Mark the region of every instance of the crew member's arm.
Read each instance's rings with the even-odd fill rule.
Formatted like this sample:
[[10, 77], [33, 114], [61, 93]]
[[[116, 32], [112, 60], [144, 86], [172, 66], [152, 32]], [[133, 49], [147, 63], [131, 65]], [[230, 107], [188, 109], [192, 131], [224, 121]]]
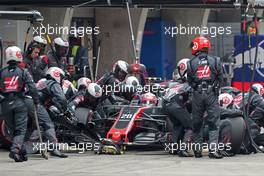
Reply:
[[218, 83], [220, 87], [223, 80], [223, 69], [222, 62], [221, 62], [219, 57], [217, 57], [216, 59], [217, 65], [217, 69], [216, 67], [217, 71], [217, 75], [216, 79], [217, 77], [217, 81]]
[[85, 98], [85, 91], [80, 91], [82, 92], [79, 92], [77, 96], [69, 103], [69, 105], [74, 111], [75, 109], [80, 103], [84, 102]]
[[256, 108], [260, 110], [264, 113], [264, 100], [260, 95], [256, 94], [251, 96], [254, 96], [252, 100], [252, 105], [256, 107]]
[[57, 106], [61, 106], [57, 108], [61, 108], [61, 110], [66, 111], [67, 109], [67, 100], [60, 85], [57, 83], [53, 84], [51, 87], [51, 91], [56, 102], [54, 102]]
[[29, 89], [29, 93], [32, 97], [35, 104], [39, 104], [40, 102], [39, 97], [39, 93], [38, 95], [37, 89], [34, 83], [33, 79], [31, 75], [27, 69], [25, 69], [23, 73], [24, 73], [23, 77], [24, 83], [25, 81], [25, 86]]
[[191, 84], [192, 86], [193, 80], [193, 75], [191, 67], [191, 62], [189, 62], [191, 61], [187, 62], [187, 80], [190, 86]]
[[41, 57], [41, 61], [40, 62], [37, 66], [38, 73], [41, 75], [39, 76], [43, 78], [46, 77], [46, 71], [45, 71], [47, 67], [48, 63], [48, 57], [49, 56], [45, 55]]

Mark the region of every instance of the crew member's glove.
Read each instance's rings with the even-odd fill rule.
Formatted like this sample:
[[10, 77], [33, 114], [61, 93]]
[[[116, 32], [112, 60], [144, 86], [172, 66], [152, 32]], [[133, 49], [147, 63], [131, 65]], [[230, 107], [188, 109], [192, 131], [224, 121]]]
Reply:
[[76, 109], [75, 105], [71, 105], [69, 104], [68, 110], [71, 114], [75, 114], [75, 109]]
[[72, 110], [71, 111], [69, 107], [64, 113], [64, 114], [73, 124], [77, 124], [78, 122], [77, 118], [76, 118], [75, 114]]

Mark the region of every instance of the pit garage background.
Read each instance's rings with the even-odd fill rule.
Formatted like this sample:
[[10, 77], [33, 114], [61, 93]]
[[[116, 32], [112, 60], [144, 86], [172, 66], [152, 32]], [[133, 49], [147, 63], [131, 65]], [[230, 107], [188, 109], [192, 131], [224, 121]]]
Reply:
[[[246, 1], [195, 1], [167, 0], [161, 1], [156, 1], [130, 1], [132, 23], [136, 42], [136, 47], [141, 61], [148, 69], [150, 76], [161, 77], [164, 79], [171, 79], [171, 74], [178, 60], [186, 57], [192, 58], [189, 46], [191, 39], [198, 35], [193, 34], [185, 35], [178, 35], [171, 37], [164, 35], [164, 26], [189, 26], [221, 26], [225, 27], [230, 26], [232, 31], [231, 35], [219, 35], [211, 38], [212, 47], [211, 54], [219, 56], [223, 58], [228, 58], [232, 52], [237, 61], [235, 62], [225, 59], [227, 72], [226, 77], [227, 84], [233, 83], [234, 86], [240, 87], [241, 83], [241, 60], [242, 52], [245, 51], [246, 63], [248, 63], [249, 71], [255, 54], [256, 43], [254, 38], [245, 42], [251, 42], [251, 48], [241, 48], [241, 15], [245, 7]], [[134, 62], [134, 56], [133, 52], [127, 12], [124, 1], [87, 1], [81, 0], [64, 2], [60, 0], [53, 1], [47, 0], [32, 1], [28, 0], [2, 0], [0, 3], [0, 10], [38, 10], [44, 18], [43, 26], [68, 26], [99, 27], [100, 35], [85, 35], [82, 39], [82, 43], [88, 50], [89, 62], [94, 64], [98, 56], [99, 45], [100, 47], [100, 56], [98, 77], [105, 73], [106, 70], [110, 71], [113, 63], [119, 59], [123, 59], [130, 63]], [[26, 31], [30, 23], [26, 21], [0, 20], [0, 35], [3, 40], [4, 47], [11, 45], [17, 45], [23, 48]], [[256, 82], [264, 82], [264, 72], [261, 65], [264, 54], [264, 23], [260, 21], [259, 28], [259, 43], [258, 58]], [[263, 17], [263, 8], [257, 8], [257, 16]], [[242, 6], [233, 5], [238, 2]], [[250, 81], [248, 76], [245, 81]], [[52, 38], [57, 37], [53, 34]]]

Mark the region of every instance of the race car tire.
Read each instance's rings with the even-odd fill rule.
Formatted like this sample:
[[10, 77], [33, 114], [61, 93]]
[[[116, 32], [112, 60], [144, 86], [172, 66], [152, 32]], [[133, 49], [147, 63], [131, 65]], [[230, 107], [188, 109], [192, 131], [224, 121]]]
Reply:
[[78, 120], [78, 122], [85, 125], [87, 124], [88, 116], [90, 112], [91, 111], [87, 108], [79, 107], [77, 109], [76, 107], [75, 115]]
[[10, 131], [6, 125], [4, 120], [0, 120], [0, 147], [3, 148], [9, 148], [12, 142], [12, 136], [10, 132]]
[[221, 124], [225, 123], [229, 123], [231, 126], [231, 137], [230, 135], [231, 151], [234, 153], [239, 153], [241, 145], [243, 141], [245, 134], [246, 129], [245, 124], [245, 122], [243, 118], [241, 117], [238, 117], [234, 118], [229, 118], [222, 120]]

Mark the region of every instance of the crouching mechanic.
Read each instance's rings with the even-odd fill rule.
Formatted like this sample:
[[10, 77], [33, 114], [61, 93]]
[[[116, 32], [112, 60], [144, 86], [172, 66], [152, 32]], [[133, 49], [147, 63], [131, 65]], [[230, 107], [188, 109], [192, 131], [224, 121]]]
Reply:
[[[93, 128], [95, 124], [94, 123], [93, 121], [96, 115], [98, 115], [93, 112], [98, 108], [98, 104], [100, 103], [100, 99], [102, 96], [102, 89], [98, 84], [94, 83], [88, 83], [86, 89], [81, 89], [80, 91], [75, 97], [69, 104], [71, 111], [75, 112], [76, 107], [84, 107], [89, 109], [90, 111], [88, 117], [89, 118], [82, 119], [78, 119], [78, 122], [85, 125], [85, 126], [89, 128]], [[81, 86], [84, 88], [85, 86], [86, 85]], [[80, 86], [79, 89], [81, 88]]]
[[194, 141], [195, 145], [194, 152], [196, 158], [202, 157], [202, 146], [203, 138], [202, 134], [203, 122], [203, 116], [206, 110], [208, 114], [207, 122], [209, 129], [209, 158], [215, 158], [219, 159], [224, 157], [218, 152], [217, 146], [218, 146], [219, 127], [220, 117], [220, 107], [218, 103], [218, 97], [219, 87], [222, 80], [223, 73], [222, 72], [222, 66], [219, 58], [213, 56], [209, 56], [208, 52], [210, 48], [210, 42], [207, 38], [203, 37], [197, 37], [193, 39], [191, 44], [192, 48], [192, 53], [195, 57], [188, 62], [187, 71], [187, 77], [189, 85], [193, 88], [192, 99], [192, 115], [193, 119]]
[[22, 62], [22, 56], [20, 48], [16, 47], [17, 46], [13, 46], [6, 49], [6, 61], [8, 66], [1, 69], [0, 74], [0, 93], [5, 99], [1, 102], [2, 104], [3, 113], [6, 116], [5, 121], [9, 127], [13, 130], [13, 134], [14, 136], [9, 157], [13, 159], [17, 162], [27, 161], [26, 151], [24, 147], [24, 140], [27, 127], [28, 113], [24, 99], [25, 99], [25, 88], [27, 88], [30, 94], [33, 98], [35, 104], [39, 104], [39, 99], [36, 88], [34, 84], [33, 80], [30, 74], [27, 70], [22, 69], [18, 66], [18, 62]]
[[118, 91], [114, 92], [109, 98], [112, 103], [115, 104], [115, 102], [121, 102], [125, 104], [131, 104], [129, 103], [133, 100], [139, 100], [140, 98], [140, 96], [138, 92], [137, 91], [141, 86], [138, 80], [135, 76], [128, 76], [122, 83], [118, 84], [119, 87]]
[[264, 135], [260, 133], [261, 131], [261, 127], [264, 127], [264, 115], [263, 117], [264, 111], [264, 101], [263, 97], [264, 89], [262, 85], [258, 83], [256, 83], [252, 85], [252, 91], [248, 93], [245, 94], [245, 104], [250, 103], [245, 107], [248, 108], [249, 120], [249, 125], [252, 137], [257, 145], [262, 146], [264, 146]]
[[[187, 66], [187, 62], [190, 60], [186, 58], [181, 60], [180, 60], [177, 65], [178, 72], [180, 76], [180, 79], [177, 79], [178, 83], [172, 87], [168, 90], [163, 98], [163, 109], [168, 115], [172, 122], [174, 127], [173, 130], [173, 135], [174, 133], [173, 140], [177, 143], [182, 141], [178, 138], [183, 130], [183, 137], [184, 135], [182, 142], [186, 144], [190, 143], [192, 139], [192, 121], [190, 113], [188, 112], [189, 98], [190, 87], [187, 82], [186, 78]], [[186, 149], [182, 149], [178, 151], [178, 155], [181, 157], [186, 157], [193, 156], [188, 153], [187, 148]]]
[[[57, 143], [57, 139], [56, 137], [54, 124], [51, 119], [46, 109], [47, 108], [51, 105], [55, 105], [61, 112], [66, 112], [67, 110], [67, 100], [62, 89], [61, 85], [65, 74], [63, 70], [57, 67], [51, 67], [46, 71], [47, 78], [45, 79], [40, 80], [37, 85], [37, 89], [39, 90], [40, 98], [41, 105], [39, 106], [38, 111], [37, 111], [40, 124], [44, 128], [45, 132], [45, 134], [48, 140], [55, 145]], [[51, 153], [52, 155], [57, 156], [63, 158], [67, 157], [67, 155], [63, 154], [58, 150], [55, 148]]]
[[262, 85], [258, 83], [256, 83], [252, 85], [252, 92], [249, 109], [250, 118], [257, 123], [260, 127], [264, 127], [264, 98], [263, 100], [264, 89]]
[[[219, 143], [225, 144], [225, 146], [223, 149], [219, 150], [223, 156], [228, 157], [234, 156], [237, 153], [235, 153], [227, 146], [228, 142], [230, 144], [232, 141], [232, 132], [234, 129], [232, 130], [232, 125], [228, 119], [232, 118], [241, 117], [243, 116], [243, 112], [241, 110], [237, 109], [234, 108], [234, 100], [233, 96], [229, 93], [228, 93], [224, 92], [226, 93], [221, 93], [218, 98], [218, 100], [220, 107], [220, 114], [221, 119], [219, 127]], [[204, 134], [209, 134], [205, 132], [208, 132], [207, 128], [205, 128]]]
[[[122, 60], [118, 60], [118, 61], [114, 63], [113, 67], [111, 72], [109, 73], [104, 74], [96, 83], [100, 85], [102, 87], [109, 85], [110, 86], [114, 86], [125, 80], [126, 77], [128, 73], [128, 67], [129, 67], [128, 63]], [[115, 87], [112, 87], [112, 91], [113, 89]]]

